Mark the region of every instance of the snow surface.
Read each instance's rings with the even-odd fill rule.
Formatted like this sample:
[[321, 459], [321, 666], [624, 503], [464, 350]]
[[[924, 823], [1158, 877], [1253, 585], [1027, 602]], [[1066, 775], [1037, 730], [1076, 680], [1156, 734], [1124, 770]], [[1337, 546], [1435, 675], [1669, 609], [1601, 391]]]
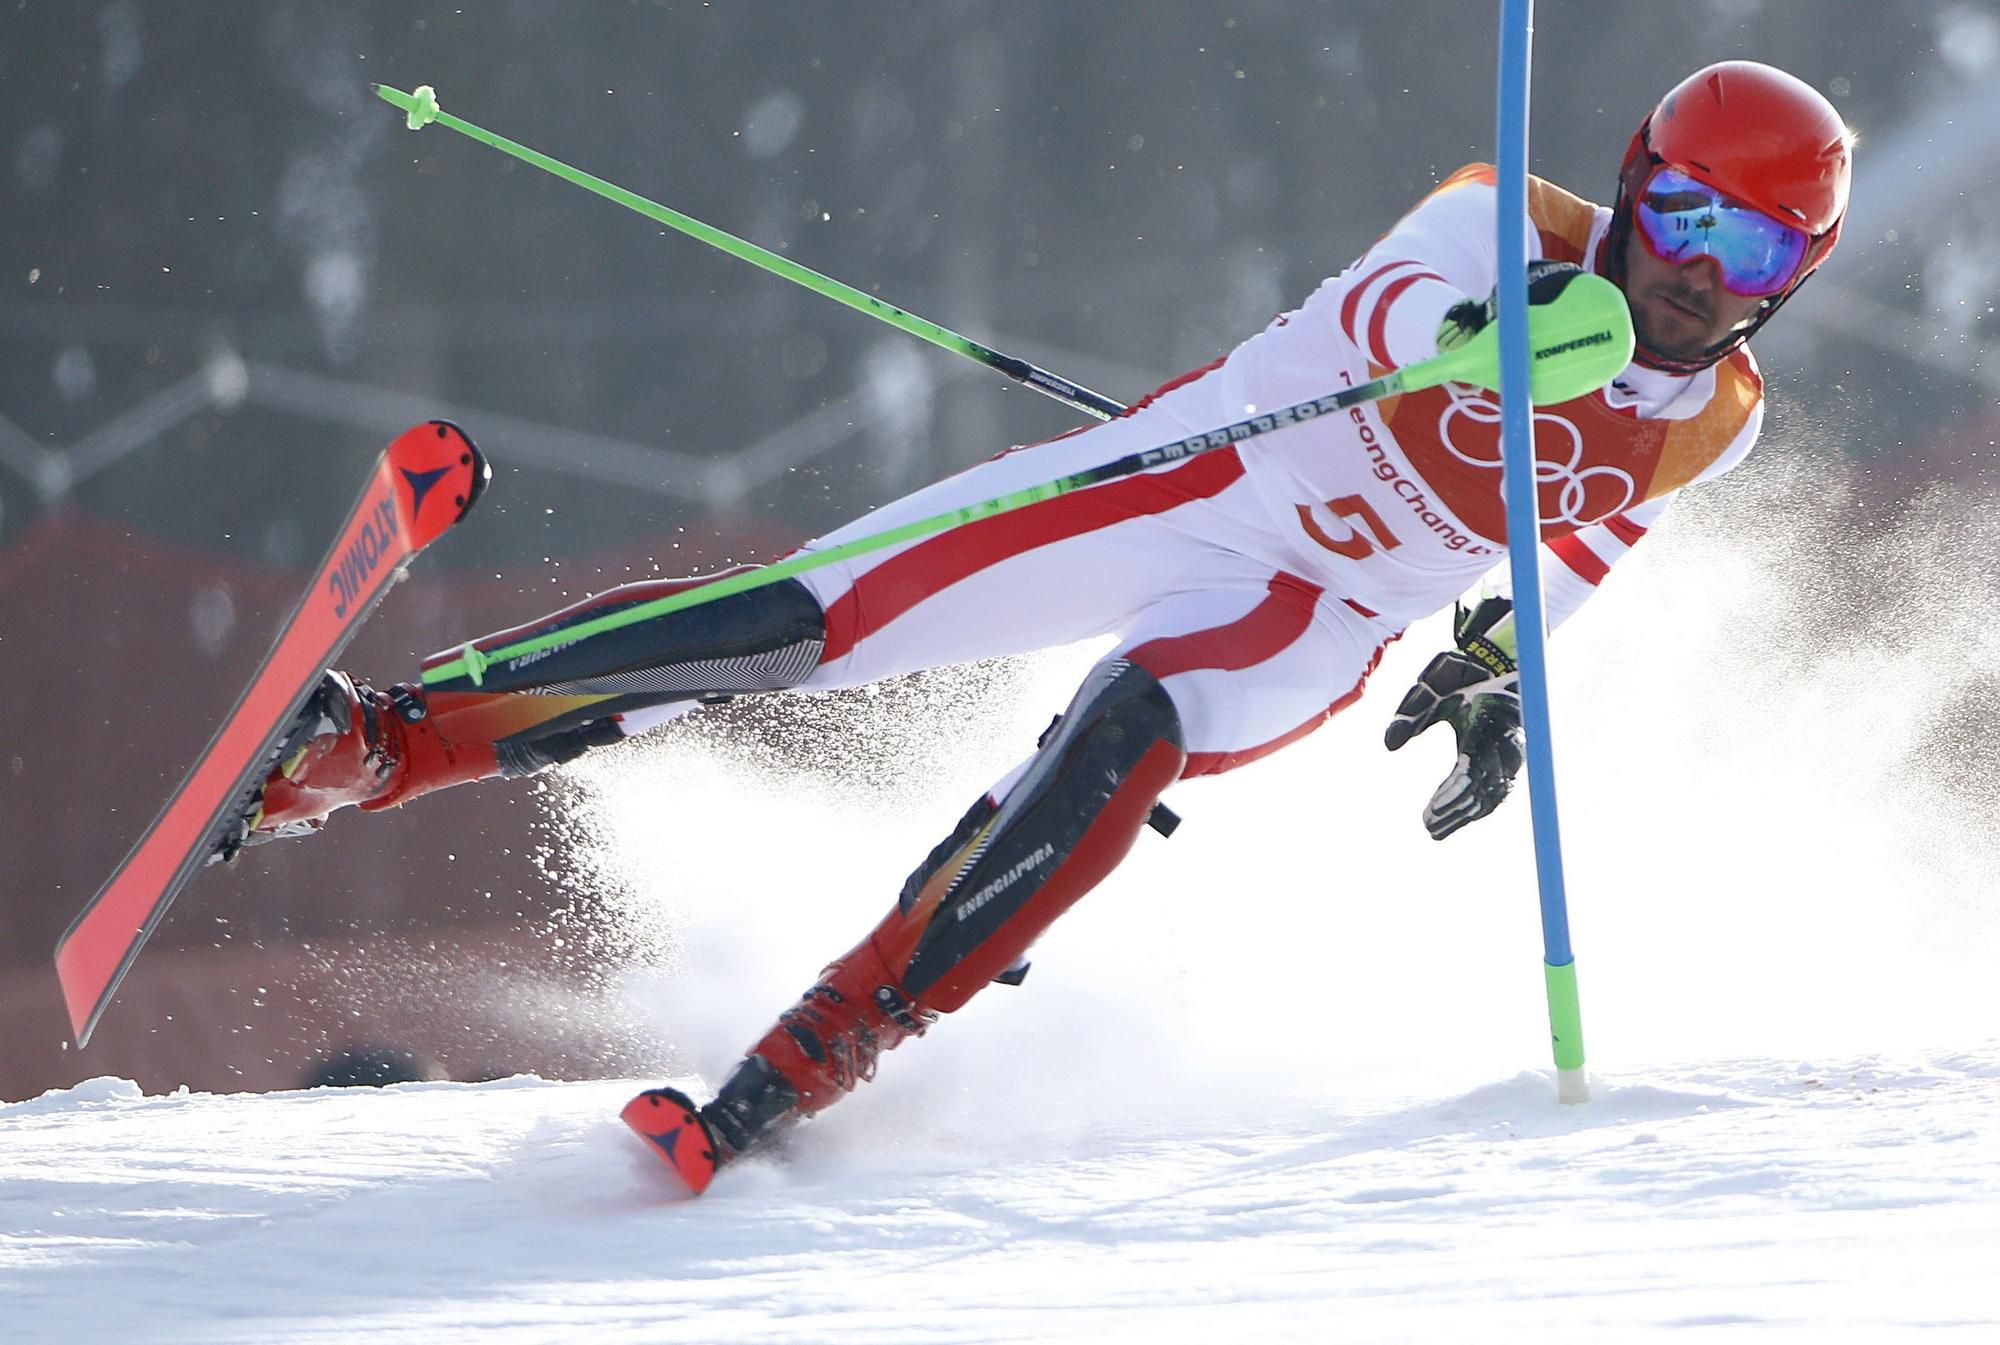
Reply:
[[1255, 1123], [1213, 1116], [1197, 1099], [1148, 1119], [1101, 1125], [1061, 1109], [972, 1135], [912, 1130], [874, 1153], [851, 1143], [739, 1168], [700, 1202], [668, 1202], [655, 1161], [610, 1119], [631, 1089], [624, 1083], [411, 1084], [384, 1091], [141, 1098], [130, 1085], [105, 1080], [9, 1108], [0, 1280], [12, 1340], [304, 1341], [327, 1340], [945, 1341], [1630, 1339], [1685, 1327], [1765, 1326], [1829, 1340], [1907, 1339], [1921, 1326], [1993, 1330], [2000, 1254], [2000, 1157], [1992, 1141], [1993, 1058], [1957, 1056], [1911, 1065], [1753, 1061], [1605, 1084], [1588, 1107], [1558, 1110], [1540, 1071], [1407, 1106], [1290, 1106]]
[[[1525, 806], [1434, 846], [1416, 819], [1449, 754], [1430, 738], [1392, 757], [1379, 750], [1382, 717], [1442, 633], [1428, 626], [1395, 647], [1364, 704], [1306, 742], [1235, 776], [1174, 791], [1188, 822], [1170, 842], [1147, 834], [1118, 874], [1050, 931], [1023, 988], [995, 988], [883, 1062], [882, 1078], [800, 1132], [787, 1154], [733, 1167], [701, 1201], [676, 1201], [657, 1162], [614, 1119], [637, 1082], [433, 1084], [265, 1095], [147, 1097], [111, 1079], [0, 1108], [0, 1337], [8, 1341], [1566, 1341], [1617, 1342], [1687, 1333], [1824, 1341], [2000, 1338], [2000, 1028], [1994, 1010], [1992, 777], [1932, 745], [1994, 664], [1989, 523], [1921, 508], [1853, 556], [1814, 530], [1845, 507], [1818, 469], [1751, 471], [1648, 541], [1557, 646], [1558, 759], [1593, 1102], [1565, 1108], [1552, 1099]], [[802, 707], [793, 732], [721, 735], [695, 719], [575, 773], [557, 803], [580, 831], [567, 876], [603, 901], [632, 957], [623, 1006], [658, 1023], [664, 1074], [706, 1089], [825, 962], [879, 919], [906, 871], [1063, 701], [1089, 651]], [[1870, 556], [1919, 556], [1908, 588]]]

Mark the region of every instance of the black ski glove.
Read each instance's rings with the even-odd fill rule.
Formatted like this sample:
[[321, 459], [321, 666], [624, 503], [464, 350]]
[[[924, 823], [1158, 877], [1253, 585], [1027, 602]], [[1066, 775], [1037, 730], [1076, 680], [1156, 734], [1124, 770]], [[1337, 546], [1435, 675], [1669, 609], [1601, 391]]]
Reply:
[[[1496, 297], [1489, 295], [1485, 300], [1465, 299], [1448, 310], [1439, 328], [1436, 344], [1440, 352], [1457, 349], [1497, 319]], [[1528, 304], [1531, 308], [1551, 303], [1574, 278], [1585, 273], [1573, 264], [1545, 259], [1528, 262], [1527, 273]]]
[[1455, 766], [1424, 808], [1423, 821], [1432, 838], [1442, 840], [1466, 824], [1492, 812], [1508, 794], [1525, 758], [1510, 599], [1490, 595], [1473, 608], [1457, 607], [1454, 622], [1457, 648], [1437, 655], [1406, 694], [1385, 733], [1385, 745], [1393, 752], [1440, 720], [1455, 730], [1458, 752]]

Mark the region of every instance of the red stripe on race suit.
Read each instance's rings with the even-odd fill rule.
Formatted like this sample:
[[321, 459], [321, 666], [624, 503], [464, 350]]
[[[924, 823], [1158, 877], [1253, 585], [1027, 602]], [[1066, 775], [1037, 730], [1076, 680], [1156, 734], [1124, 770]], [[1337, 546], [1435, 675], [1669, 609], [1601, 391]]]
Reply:
[[1368, 341], [1362, 352], [1377, 365], [1389, 366], [1392, 362], [1386, 347], [1386, 323], [1391, 307], [1404, 292], [1422, 280], [1438, 280], [1442, 284], [1442, 278], [1430, 272], [1420, 272], [1413, 275], [1401, 276], [1387, 286], [1376, 303], [1368, 330]]
[[[1205, 365], [1192, 369], [1165, 382], [1127, 409], [1124, 416], [1130, 416], [1150, 406], [1161, 397], [1191, 383], [1221, 367], [1226, 360], [1226, 356], [1219, 356]], [[1092, 427], [1085, 426], [1079, 428], [1087, 429]], [[1277, 320], [1282, 323], [1282, 316]]]
[[[1268, 583], [1267, 597], [1240, 619], [1207, 630], [1149, 641], [1124, 655], [1162, 681], [1178, 673], [1201, 670], [1233, 671], [1251, 667], [1282, 652], [1307, 630], [1322, 589], [1302, 579], [1280, 572]], [[1189, 753], [1181, 778], [1222, 772], [1261, 758], [1297, 740], [1358, 699], [1387, 644], [1377, 646], [1361, 676], [1348, 692], [1300, 725], [1265, 743], [1232, 751]]]
[[1267, 596], [1246, 614], [1230, 623], [1182, 635], [1161, 637], [1135, 647], [1124, 656], [1162, 681], [1176, 674], [1196, 670], [1236, 671], [1251, 667], [1281, 653], [1308, 629], [1321, 588], [1282, 571], [1267, 583]]
[[1555, 555], [1573, 572], [1593, 586], [1599, 585], [1609, 572], [1609, 566], [1575, 534], [1569, 534], [1548, 543], [1548, 549]]
[[1368, 289], [1387, 276], [1401, 269], [1420, 267], [1419, 263], [1406, 259], [1388, 263], [1359, 281], [1349, 292], [1342, 304], [1340, 314], [1340, 326], [1350, 342], [1359, 348], [1362, 344], [1355, 325], [1363, 298]]
[[1165, 512], [1186, 503], [1215, 496], [1241, 477], [1244, 469], [1235, 449], [1229, 448], [1200, 456], [1169, 470], [1115, 480], [954, 528], [894, 555], [860, 576], [827, 610], [827, 635], [821, 663], [843, 657], [862, 640], [950, 585], [1026, 551], [1136, 518]]
[[1608, 531], [1628, 548], [1636, 546], [1649, 529], [1634, 522], [1624, 515], [1619, 513], [1602, 521]]
[[1371, 674], [1378, 665], [1386, 646], [1386, 642], [1375, 649], [1366, 668], [1352, 688], [1322, 711], [1286, 733], [1254, 747], [1226, 752], [1190, 753], [1182, 773], [1182, 778], [1221, 773], [1263, 758], [1302, 738], [1359, 699]]

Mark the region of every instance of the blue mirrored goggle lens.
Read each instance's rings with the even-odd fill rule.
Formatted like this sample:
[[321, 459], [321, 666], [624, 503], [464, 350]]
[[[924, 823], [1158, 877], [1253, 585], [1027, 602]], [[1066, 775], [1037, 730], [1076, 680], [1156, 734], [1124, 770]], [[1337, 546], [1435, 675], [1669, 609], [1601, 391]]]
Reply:
[[1650, 249], [1662, 259], [1679, 265], [1704, 255], [1716, 261], [1726, 290], [1743, 297], [1764, 297], [1781, 291], [1795, 278], [1810, 242], [1805, 232], [1731, 199], [1715, 189], [1671, 168], [1660, 168], [1650, 179], [1635, 206], [1635, 215]]

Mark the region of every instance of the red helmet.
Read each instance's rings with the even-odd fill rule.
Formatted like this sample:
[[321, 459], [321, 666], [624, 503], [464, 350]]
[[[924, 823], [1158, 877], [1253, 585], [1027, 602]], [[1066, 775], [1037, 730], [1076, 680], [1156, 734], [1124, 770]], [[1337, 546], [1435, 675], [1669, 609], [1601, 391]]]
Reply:
[[1694, 361], [1665, 359], [1639, 348], [1639, 362], [1681, 373], [1705, 367], [1739, 347], [1787, 299], [1834, 248], [1849, 199], [1853, 137], [1830, 102], [1810, 86], [1782, 70], [1756, 62], [1730, 60], [1700, 69], [1670, 90], [1634, 135], [1621, 168], [1619, 194], [1602, 268], [1614, 280], [1623, 282], [1624, 248], [1632, 226], [1632, 206], [1655, 169], [1665, 164], [1807, 233], [1809, 243], [1796, 275], [1784, 290], [1768, 299], [1754, 320]]

